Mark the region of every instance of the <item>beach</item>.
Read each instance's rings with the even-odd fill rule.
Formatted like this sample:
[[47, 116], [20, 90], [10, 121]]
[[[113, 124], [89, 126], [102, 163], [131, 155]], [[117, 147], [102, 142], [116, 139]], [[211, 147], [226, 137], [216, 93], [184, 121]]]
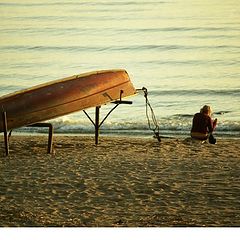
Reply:
[[122, 136], [101, 136], [99, 145], [95, 146], [93, 136], [56, 135], [54, 137], [53, 154], [47, 154], [47, 135], [13, 135], [10, 140], [10, 155], [5, 158], [4, 153], [3, 137], [1, 141], [0, 164], [0, 226], [15, 226], [95, 227], [137, 227], [212, 226], [222, 227], [235, 226], [240, 226], [240, 211], [239, 146], [240, 140], [232, 138], [219, 138], [216, 145], [182, 138], [163, 138], [160, 144], [155, 138], [142, 138]]

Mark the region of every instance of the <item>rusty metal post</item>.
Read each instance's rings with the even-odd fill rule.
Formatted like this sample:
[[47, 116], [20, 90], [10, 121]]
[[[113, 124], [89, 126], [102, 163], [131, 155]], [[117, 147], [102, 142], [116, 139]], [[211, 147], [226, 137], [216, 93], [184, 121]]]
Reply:
[[49, 123], [49, 128], [48, 143], [48, 151], [47, 151], [49, 154], [52, 153], [52, 149], [53, 137], [53, 125]]
[[95, 144], [98, 145], [99, 139], [99, 131], [100, 125], [99, 127], [100, 112], [100, 106], [97, 106], [95, 112]]
[[48, 144], [47, 153], [50, 153], [48, 154], [52, 153], [53, 137], [53, 125], [50, 123], [34, 123], [36, 124], [28, 125], [28, 127], [48, 127], [49, 130], [48, 135]]
[[98, 145], [99, 141], [99, 136], [100, 128], [104, 122], [113, 111], [121, 104], [132, 104], [132, 101], [122, 101], [121, 98], [122, 90], [120, 93], [120, 100], [118, 100], [113, 102], [111, 102], [116, 104], [108, 113], [103, 119], [100, 123], [100, 110], [101, 106], [97, 106], [95, 110], [95, 123], [84, 109], [83, 111], [87, 117], [91, 122], [94, 125], [95, 129], [95, 144]]
[[10, 155], [9, 154], [9, 148], [8, 137], [7, 130], [8, 132], [7, 127], [7, 116], [6, 112], [3, 112], [2, 114], [3, 122], [4, 138], [5, 148], [6, 156]]

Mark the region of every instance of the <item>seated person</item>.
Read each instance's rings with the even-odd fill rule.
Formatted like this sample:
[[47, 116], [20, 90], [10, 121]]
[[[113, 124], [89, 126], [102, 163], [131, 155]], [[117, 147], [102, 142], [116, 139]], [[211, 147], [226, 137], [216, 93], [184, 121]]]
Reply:
[[[191, 137], [195, 139], [202, 140], [207, 140], [210, 136], [214, 139], [212, 135], [212, 131], [213, 132], [215, 128], [217, 123], [217, 119], [216, 119], [213, 121], [211, 117], [211, 110], [210, 106], [204, 105], [206, 106], [203, 106], [199, 113], [197, 113], [195, 114], [192, 122]], [[216, 141], [215, 139], [215, 141], [214, 144]]]

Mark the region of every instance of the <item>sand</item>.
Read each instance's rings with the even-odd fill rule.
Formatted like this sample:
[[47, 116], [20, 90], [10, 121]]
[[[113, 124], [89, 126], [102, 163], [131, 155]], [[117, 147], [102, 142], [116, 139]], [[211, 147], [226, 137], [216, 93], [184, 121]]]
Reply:
[[9, 157], [4, 157], [3, 138], [0, 142], [0, 226], [44, 226], [106, 227], [110, 226], [129, 227], [214, 226], [240, 226], [240, 172], [239, 139], [218, 139], [217, 145], [205, 144], [187, 139], [163, 139], [160, 144], [153, 138], [138, 138], [101, 136], [99, 145], [95, 146], [93, 136], [54, 136], [54, 154], [47, 154], [47, 136], [16, 136], [12, 135], [10, 145], [10, 153]]

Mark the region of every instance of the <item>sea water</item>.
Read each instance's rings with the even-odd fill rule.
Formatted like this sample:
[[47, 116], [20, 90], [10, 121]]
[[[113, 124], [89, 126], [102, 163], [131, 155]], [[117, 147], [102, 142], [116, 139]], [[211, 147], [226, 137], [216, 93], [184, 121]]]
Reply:
[[[236, 0], [219, 1], [215, 0], [97, 0], [90, 1], [84, 0], [0, 0], [0, 96], [46, 82], [73, 75], [90, 71], [121, 68], [126, 69], [135, 87], [141, 89], [144, 85], [148, 90], [148, 97], [160, 127], [160, 134], [168, 136], [188, 136], [191, 128], [192, 117], [203, 105], [208, 104], [213, 108], [213, 117], [218, 119], [218, 125], [216, 133], [220, 136], [226, 136], [240, 137], [240, 24], [240, 2]], [[152, 132], [148, 130], [144, 96], [140, 91], [138, 95], [127, 99], [133, 101], [133, 105], [121, 105], [107, 118], [101, 128], [103, 133], [148, 136]], [[65, 133], [89, 133], [94, 131], [93, 126], [82, 111], [52, 120], [56, 132]], [[114, 105], [101, 106], [101, 118], [103, 118]], [[94, 118], [94, 108], [87, 112]], [[27, 131], [24, 127], [18, 131]]]

